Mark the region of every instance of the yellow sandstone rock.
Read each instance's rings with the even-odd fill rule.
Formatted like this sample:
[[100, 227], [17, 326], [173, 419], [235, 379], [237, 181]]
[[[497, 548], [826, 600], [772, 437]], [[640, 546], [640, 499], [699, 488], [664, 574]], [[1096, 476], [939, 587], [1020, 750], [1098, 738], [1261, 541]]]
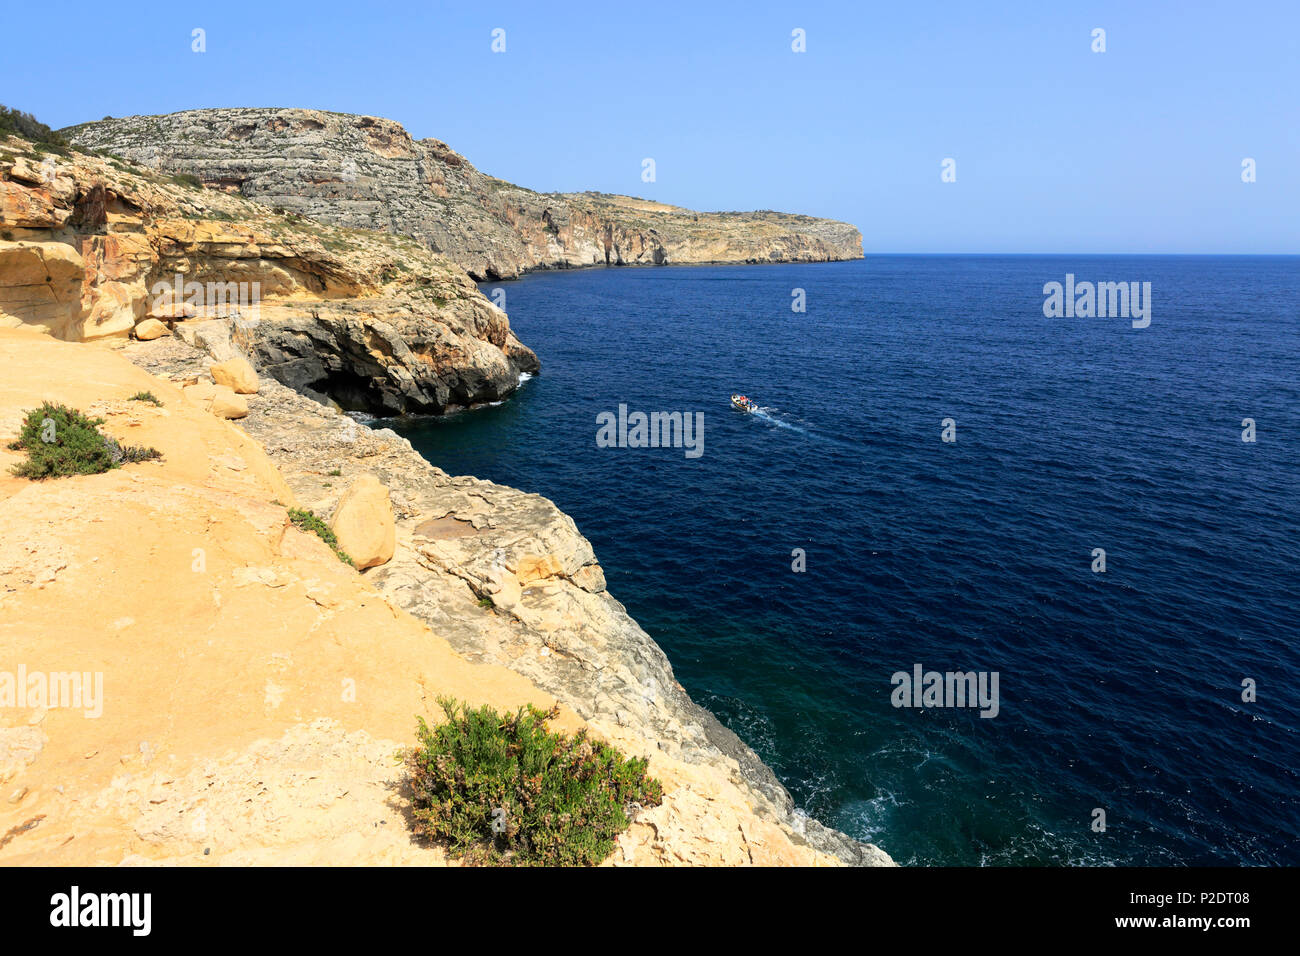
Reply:
[[[414, 714], [437, 716], [440, 693], [510, 711], [527, 702], [548, 708], [555, 699], [503, 666], [470, 664], [423, 624], [387, 603], [369, 584], [286, 518], [294, 496], [256, 441], [181, 398], [174, 385], [135, 368], [112, 350], [57, 341], [33, 330], [0, 330], [0, 564], [0, 671], [89, 674], [81, 700], [48, 706], [0, 707], [0, 838], [0, 865], [227, 864], [443, 864], [444, 852], [413, 840], [395, 795], [402, 770], [391, 759], [396, 748], [414, 743]], [[105, 433], [160, 449], [162, 460], [94, 475], [35, 482], [9, 474], [20, 454], [7, 449], [26, 410], [47, 399], [106, 416]], [[128, 401], [142, 389], [160, 396], [166, 409]], [[571, 733], [583, 724], [571, 711], [562, 711], [556, 728]]]
[[331, 529], [338, 539], [339, 546], [351, 559], [359, 570], [384, 564], [392, 558], [395, 552], [395, 519], [387, 488], [371, 475], [362, 475], [356, 479], [342, 497], [331, 522]]
[[229, 387], [237, 393], [244, 394], [256, 394], [259, 389], [259, 380], [256, 372], [248, 361], [238, 356], [227, 361], [215, 364], [209, 369], [215, 383]]
[[202, 381], [184, 386], [183, 394], [186, 398], [199, 404], [206, 410], [210, 408], [212, 400], [215, 396], [217, 387], [214, 383]]
[[149, 315], [154, 318], [176, 320], [194, 317], [197, 313], [196, 307], [188, 303], [181, 303], [175, 304], [154, 302], [150, 310]]
[[0, 242], [0, 326], [17, 327], [28, 324], [64, 338], [71, 337], [81, 308], [81, 291], [84, 269], [82, 257], [72, 246], [61, 242]]
[[234, 419], [245, 417], [249, 409], [246, 401], [227, 386], [206, 382], [200, 382], [187, 386], [183, 390], [184, 396], [219, 418]]
[[[473, 553], [459, 551], [484, 534], [471, 520], [447, 519], [465, 532], [444, 542], [455, 573], [425, 572], [417, 580], [450, 615], [435, 633], [287, 519], [296, 495], [262, 446], [239, 427], [207, 413], [220, 387], [206, 382], [185, 389], [132, 365], [116, 350], [58, 341], [39, 331], [0, 329], [0, 673], [84, 676], [79, 699], [0, 706], [0, 865], [442, 865], [445, 851], [413, 839], [395, 751], [414, 742], [414, 714], [437, 719], [439, 695], [511, 711], [528, 702], [547, 710], [557, 698], [515, 667], [469, 660], [452, 649], [441, 628], [482, 629], [505, 641], [525, 626], [479, 607], [463, 575], [477, 576]], [[607, 694], [596, 693], [597, 714], [585, 721], [563, 706], [553, 728], [570, 735], [582, 727], [631, 755], [646, 756], [664, 787], [664, 805], [637, 811], [606, 865], [837, 865], [755, 807], [734, 760], [668, 746], [676, 733], [613, 711]], [[8, 447], [26, 412], [48, 399], [105, 419], [102, 430], [120, 441], [157, 448], [162, 459], [83, 476], [29, 482], [8, 471], [22, 456]], [[441, 488], [446, 507], [426, 507], [426, 529], [445, 513], [510, 522], [499, 496], [553, 516], [528, 536], [527, 555], [555, 556], [571, 576], [595, 560], [571, 523], [542, 498], [478, 483]], [[515, 606], [529, 616], [540, 586], [571, 605], [563, 628], [546, 632], [558, 649], [581, 632], [600, 642], [619, 639], [614, 605], [546, 576]], [[392, 523], [388, 492], [376, 478], [365, 477], [338, 508], [337, 527], [352, 510]], [[171, 337], [127, 346], [134, 351], [183, 347]], [[554, 573], [548, 557], [526, 561], [532, 573]], [[158, 395], [163, 408], [129, 400], [141, 390]], [[262, 423], [275, 397], [251, 397]], [[515, 581], [505, 553], [494, 572]], [[295, 428], [309, 429], [319, 413], [312, 407]], [[413, 560], [414, 548], [404, 547], [392, 564]], [[372, 452], [385, 440], [372, 435], [363, 441]]]
[[136, 339], [143, 341], [147, 341], [159, 338], [169, 333], [165, 324], [155, 319], [150, 318], [142, 321], [136, 325], [134, 332]]
[[246, 401], [232, 389], [224, 385], [216, 385], [210, 408], [211, 414], [224, 419], [237, 419], [247, 416], [249, 409]]

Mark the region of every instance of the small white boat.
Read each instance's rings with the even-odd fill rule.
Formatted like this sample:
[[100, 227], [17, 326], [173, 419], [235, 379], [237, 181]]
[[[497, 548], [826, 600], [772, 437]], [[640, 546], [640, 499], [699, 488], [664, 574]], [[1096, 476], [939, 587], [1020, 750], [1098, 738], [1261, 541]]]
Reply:
[[748, 413], [752, 413], [758, 411], [758, 405], [743, 395], [737, 394], [732, 394], [730, 398], [732, 405], [740, 410]]

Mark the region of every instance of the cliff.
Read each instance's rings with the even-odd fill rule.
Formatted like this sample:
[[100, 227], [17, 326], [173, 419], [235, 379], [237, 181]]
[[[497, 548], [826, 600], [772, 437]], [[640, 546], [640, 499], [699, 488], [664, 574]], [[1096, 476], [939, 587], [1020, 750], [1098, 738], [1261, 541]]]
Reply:
[[[497, 660], [540, 652], [543, 628], [476, 605], [471, 583], [482, 570], [470, 545], [463, 568], [418, 554], [449, 556], [447, 523], [488, 528], [484, 540], [508, 548], [507, 564], [524, 580], [522, 606], [577, 579], [613, 618], [622, 610], [596, 589], [600, 570], [571, 523], [541, 499], [419, 466], [404, 447], [265, 379], [249, 401], [262, 438], [285, 443], [276, 464], [250, 435], [211, 414], [175, 383], [150, 374], [101, 345], [63, 343], [33, 330], [0, 330], [0, 683], [9, 679], [0, 710], [0, 865], [446, 864], [442, 849], [412, 839], [408, 797], [394, 752], [413, 743], [415, 714], [433, 715], [440, 694], [510, 710], [527, 702], [547, 708], [559, 699], [517, 667]], [[606, 702], [583, 703], [584, 716], [562, 705], [557, 727], [571, 733], [584, 726], [630, 753], [645, 756], [664, 787], [663, 805], [638, 811], [608, 861], [610, 865], [704, 864], [831, 865], [838, 863], [750, 791], [741, 766], [686, 727], [661, 741], [644, 720], [614, 718]], [[388, 596], [401, 590], [342, 564], [322, 541], [289, 523], [287, 506], [330, 496], [329, 477], [312, 469], [322, 455], [349, 480], [373, 463], [400, 468], [393, 496], [403, 516], [404, 579], [446, 608], [403, 610]], [[113, 438], [155, 446], [164, 457], [100, 474], [31, 482], [8, 472], [20, 455], [8, 448], [24, 411], [49, 399], [104, 417]], [[94, 699], [14, 701], [14, 675], [75, 673], [100, 686]], [[172, 338], [138, 345], [141, 364], [185, 369], [211, 362]], [[644, 665], [610, 640], [606, 664], [641, 667], [672, 681], [661, 654], [624, 619], [617, 632], [643, 641]], [[577, 602], [567, 614], [576, 632], [591, 635], [605, 624]], [[576, 701], [585, 690], [558, 677], [550, 682]], [[568, 654], [564, 638], [552, 634], [553, 658]], [[141, 390], [153, 393], [160, 406], [130, 399]]]
[[330, 226], [276, 213], [256, 203], [114, 160], [83, 154], [38, 153], [23, 139], [0, 140], [0, 326], [34, 326], [71, 342], [127, 336], [151, 318], [169, 325], [215, 317], [236, 318], [263, 367], [281, 382], [352, 408], [381, 414], [432, 413], [504, 398], [517, 387], [520, 373], [538, 371], [538, 358], [511, 333], [507, 316], [484, 297], [458, 266], [406, 237]]
[[619, 195], [538, 193], [483, 174], [446, 144], [434, 139], [414, 140], [400, 124], [386, 119], [307, 110], [261, 108], [194, 110], [162, 116], [139, 116], [93, 122], [61, 131], [79, 148], [106, 150], [163, 172], [192, 174], [206, 184], [321, 221], [412, 236], [451, 259], [480, 281], [513, 277], [529, 270], [624, 264], [807, 262], [862, 258], [860, 231], [843, 222], [772, 212], [701, 212]]
[[[29, 142], [0, 140], [0, 521], [0, 674], [26, 669], [104, 673], [104, 714], [93, 719], [65, 709], [0, 707], [0, 862], [440, 863], [441, 852], [412, 842], [393, 754], [440, 693], [501, 707], [560, 702], [564, 729], [584, 727], [628, 753], [647, 756], [666, 789], [663, 806], [642, 810], [609, 862], [617, 864], [891, 864], [887, 855], [805, 817], [760, 758], [681, 689], [664, 654], [608, 592], [594, 551], [569, 518], [544, 498], [433, 468], [390, 430], [373, 430], [304, 395], [322, 392], [349, 407], [438, 410], [507, 395], [536, 360], [458, 266], [406, 237], [312, 222], [117, 159], [37, 152]], [[159, 448], [164, 459], [93, 476], [32, 483], [9, 474], [21, 413], [49, 399], [104, 417], [115, 440]], [[360, 575], [288, 522], [288, 505], [305, 504], [328, 519], [353, 480], [382, 480], [395, 531], [392, 557]], [[181, 301], [153, 285], [175, 279], [261, 286], [255, 315], [243, 304]], [[211, 365], [233, 358], [248, 359], [255, 390], [218, 406], [211, 398]], [[143, 390], [161, 398], [161, 408], [129, 399]]]

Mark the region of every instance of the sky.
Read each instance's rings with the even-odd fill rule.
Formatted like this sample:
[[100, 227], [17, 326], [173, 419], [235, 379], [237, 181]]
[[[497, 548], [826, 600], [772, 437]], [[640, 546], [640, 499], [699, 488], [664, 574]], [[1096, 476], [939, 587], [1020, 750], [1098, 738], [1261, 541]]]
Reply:
[[[1300, 0], [1185, 0], [946, 2], [626, 2], [622, 4], [241, 2], [217, 4], [14, 3], [5, 12], [0, 64], [0, 100], [56, 128], [103, 117], [234, 106], [306, 107], [392, 118], [417, 136], [442, 139], [487, 173], [537, 190], [622, 192], [703, 210], [777, 209], [845, 220], [861, 228], [866, 253], [1300, 253]], [[645, 158], [655, 161], [655, 182], [641, 178]], [[1245, 159], [1254, 159], [1255, 182], [1242, 182]], [[195, 29], [204, 30], [205, 52], [193, 52]], [[496, 29], [504, 30], [505, 52], [491, 49]], [[803, 30], [805, 52], [792, 50], [794, 30]], [[944, 161], [951, 159], [956, 181], [943, 182]], [[1104, 30], [1105, 52], [1094, 52], [1096, 29]]]

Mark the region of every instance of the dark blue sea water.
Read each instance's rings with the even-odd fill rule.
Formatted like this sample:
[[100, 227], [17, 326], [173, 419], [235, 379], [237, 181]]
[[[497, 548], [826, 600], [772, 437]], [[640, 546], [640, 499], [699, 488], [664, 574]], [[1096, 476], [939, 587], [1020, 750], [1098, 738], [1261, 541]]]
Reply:
[[[809, 814], [888, 849], [900, 862], [932, 864], [1300, 864], [1300, 258], [893, 256], [840, 264], [607, 270], [537, 275], [501, 285], [514, 329], [541, 357], [544, 371], [502, 406], [398, 426], [435, 465], [545, 494], [576, 519], [606, 569], [610, 590], [667, 652], [685, 688], [758, 750]], [[1069, 273], [1082, 280], [1151, 282], [1152, 324], [1138, 331], [1125, 318], [1044, 318], [1042, 286]], [[891, 706], [892, 673], [924, 669], [999, 672], [1000, 713], [990, 720], [969, 709], [904, 709]], [[704, 412], [704, 454], [696, 460], [673, 448], [597, 448], [597, 414], [629, 410]], [[731, 392], [745, 392], [765, 409], [752, 417], [729, 408]], [[793, 288], [806, 290], [807, 313], [791, 312]], [[1255, 419], [1258, 442], [1242, 442], [1243, 418]], [[957, 442], [941, 441], [942, 419], [955, 419]], [[806, 572], [791, 571], [793, 549], [806, 550]], [[1242, 702], [1242, 680], [1256, 681], [1258, 700]], [[1093, 572], [1093, 549], [1105, 548], [1107, 571]], [[1093, 832], [1094, 808], [1106, 811], [1106, 832]]]

